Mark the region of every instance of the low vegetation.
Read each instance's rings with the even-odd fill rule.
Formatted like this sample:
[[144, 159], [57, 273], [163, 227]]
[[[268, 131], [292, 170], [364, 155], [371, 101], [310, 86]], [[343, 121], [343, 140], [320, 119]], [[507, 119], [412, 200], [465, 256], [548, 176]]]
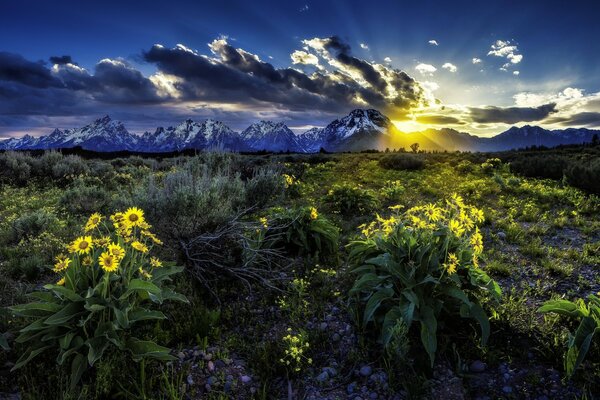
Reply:
[[202, 153], [192, 156], [101, 158], [48, 152], [37, 154], [7, 152], [0, 154], [0, 394], [24, 399], [349, 398], [359, 395], [363, 398], [595, 398], [600, 386], [600, 302], [600, 200], [598, 196], [598, 147], [562, 147], [493, 154], [429, 153], [382, 153], [249, 155]]

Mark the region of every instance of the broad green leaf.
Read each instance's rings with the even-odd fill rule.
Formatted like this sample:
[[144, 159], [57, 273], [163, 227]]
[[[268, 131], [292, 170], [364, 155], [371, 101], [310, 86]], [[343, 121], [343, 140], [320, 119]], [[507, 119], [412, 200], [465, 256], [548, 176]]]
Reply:
[[365, 325], [372, 320], [373, 315], [377, 310], [383, 301], [390, 299], [394, 294], [393, 288], [382, 288], [372, 294], [367, 303], [365, 309], [363, 317], [363, 324]]
[[124, 300], [130, 295], [135, 292], [146, 292], [149, 294], [159, 295], [161, 291], [160, 288], [151, 282], [138, 279], [134, 279], [130, 281], [124, 294], [120, 296], [119, 300]]
[[108, 348], [109, 342], [106, 337], [101, 336], [99, 337], [95, 337], [87, 340], [86, 343], [89, 349], [87, 359], [89, 366], [93, 366], [97, 360], [101, 358], [105, 350]]
[[542, 305], [537, 311], [541, 313], [547, 313], [551, 312], [570, 317], [584, 317], [585, 313], [579, 308], [577, 304], [567, 300], [549, 300]]
[[37, 356], [46, 350], [52, 347], [54, 347], [50, 345], [48, 345], [36, 349], [34, 350], [29, 349], [18, 359], [16, 363], [11, 370], [11, 372], [12, 372], [20, 368], [25, 365], [35, 357]]
[[48, 284], [44, 286], [45, 289], [50, 290], [58, 294], [71, 301], [83, 301], [83, 299], [80, 295], [69, 289], [63, 286], [56, 285], [50, 284]]
[[80, 315], [83, 309], [83, 303], [78, 302], [76, 303], [71, 303], [67, 304], [64, 308], [48, 318], [43, 322], [48, 325], [61, 325], [70, 320]]
[[429, 356], [431, 365], [433, 367], [435, 359], [435, 355], [437, 350], [437, 322], [432, 308], [428, 306], [423, 306], [419, 311], [419, 318], [421, 325], [421, 340], [425, 349]]
[[61, 305], [57, 303], [39, 302], [33, 302], [20, 305], [16, 305], [9, 308], [9, 310], [19, 316], [32, 317], [48, 316], [62, 309]]
[[70, 385], [71, 389], [75, 388], [79, 382], [82, 376], [87, 369], [86, 358], [81, 354], [77, 354], [73, 360], [71, 366], [71, 370]]
[[162, 312], [153, 310], [149, 310], [141, 308], [138, 308], [130, 313], [129, 320], [131, 323], [139, 321], [148, 320], [162, 320], [167, 318]]
[[149, 341], [145, 341], [134, 338], [130, 338], [127, 342], [126, 347], [127, 345], [128, 350], [132, 353], [135, 360], [139, 360], [143, 358], [152, 358], [164, 361], [169, 361], [174, 360], [177, 358], [169, 354], [171, 349], [159, 345], [153, 342]]

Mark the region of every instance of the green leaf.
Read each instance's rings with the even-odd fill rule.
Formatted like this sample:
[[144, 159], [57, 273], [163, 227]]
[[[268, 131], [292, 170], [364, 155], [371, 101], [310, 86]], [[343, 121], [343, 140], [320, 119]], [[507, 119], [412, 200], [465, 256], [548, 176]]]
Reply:
[[134, 338], [130, 338], [127, 342], [126, 346], [133, 355], [134, 360], [139, 360], [143, 358], [152, 358], [164, 361], [171, 361], [177, 358], [169, 354], [171, 349], [159, 345], [151, 341], [145, 341]]
[[87, 340], [86, 343], [89, 349], [87, 359], [89, 366], [93, 366], [96, 361], [101, 358], [104, 352], [108, 348], [109, 342], [106, 337], [100, 336], [99, 337], [95, 337]]
[[489, 338], [490, 332], [490, 326], [489, 319], [487, 315], [481, 306], [477, 303], [472, 303], [469, 309], [469, 316], [477, 320], [480, 326], [482, 335], [482, 343], [485, 347]]
[[46, 346], [45, 346], [32, 350], [28, 349], [17, 361], [13, 368], [11, 369], [11, 373], [12, 372], [20, 368], [25, 365], [31, 360], [46, 350], [52, 347], [54, 347], [50, 345]]
[[570, 342], [570, 347], [566, 359], [566, 368], [568, 376], [572, 376], [584, 359], [590, 347], [595, 332], [598, 328], [594, 319], [590, 317], [584, 317], [581, 321], [575, 333]]
[[18, 316], [31, 317], [37, 317], [50, 315], [62, 309], [62, 307], [57, 303], [37, 302], [28, 303], [13, 306], [8, 309]]
[[169, 288], [164, 288], [162, 291], [162, 300], [165, 301], [170, 300], [182, 302], [188, 304], [189, 304], [189, 300], [182, 294], [177, 293], [172, 290]]
[[129, 282], [126, 292], [121, 296], [120, 296], [119, 300], [124, 300], [130, 295], [135, 292], [145, 292], [149, 294], [160, 295], [161, 291], [159, 287], [152, 283], [153, 282], [138, 279], [134, 279]]
[[550, 312], [571, 317], [585, 317], [585, 312], [580, 309], [577, 304], [567, 300], [549, 300], [542, 305], [537, 311], [541, 313], [548, 313]]
[[402, 309], [398, 306], [394, 306], [385, 315], [382, 327], [382, 341], [384, 346], [388, 346], [388, 345], [392, 338], [393, 329], [399, 321], [403, 321], [403, 314]]
[[162, 320], [167, 318], [163, 313], [159, 311], [149, 310], [142, 308], [138, 308], [130, 313], [129, 318], [130, 323], [146, 320]]
[[73, 360], [71, 366], [71, 371], [70, 386], [72, 390], [76, 387], [84, 373], [87, 369], [86, 358], [81, 354], [77, 354]]
[[43, 287], [48, 290], [52, 290], [53, 292], [58, 294], [71, 301], [83, 301], [83, 298], [78, 294], [74, 292], [74, 291], [63, 286], [56, 285], [50, 284], [48, 284]]
[[393, 288], [382, 288], [377, 291], [371, 295], [366, 305], [363, 317], [363, 324], [365, 325], [372, 320], [373, 316], [383, 301], [391, 298], [394, 294]]
[[421, 340], [424, 347], [429, 356], [431, 364], [432, 368], [435, 360], [435, 356], [437, 349], [437, 321], [432, 308], [428, 306], [423, 306], [419, 311], [419, 319], [421, 323]]
[[83, 303], [78, 302], [76, 303], [70, 303], [53, 315], [47, 318], [44, 323], [48, 325], [61, 325], [77, 316], [81, 315], [83, 307]]

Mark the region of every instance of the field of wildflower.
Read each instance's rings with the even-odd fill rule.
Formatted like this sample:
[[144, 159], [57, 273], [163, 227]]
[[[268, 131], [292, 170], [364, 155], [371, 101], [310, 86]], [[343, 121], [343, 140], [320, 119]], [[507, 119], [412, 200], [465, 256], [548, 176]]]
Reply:
[[50, 152], [32, 154], [8, 152], [0, 154], [0, 399], [423, 399], [591, 399], [600, 395], [600, 200], [594, 178], [571, 178], [572, 170], [548, 178], [537, 166], [539, 159], [582, 162], [600, 155], [600, 149], [571, 147], [558, 154], [541, 152], [484, 154], [439, 153], [253, 154], [206, 153], [160, 157], [72, 155]]

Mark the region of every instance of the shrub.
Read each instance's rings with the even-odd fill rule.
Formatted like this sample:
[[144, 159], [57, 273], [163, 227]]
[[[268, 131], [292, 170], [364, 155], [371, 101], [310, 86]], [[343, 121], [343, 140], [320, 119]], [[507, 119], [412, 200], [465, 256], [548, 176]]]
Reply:
[[600, 159], [596, 158], [595, 160], [588, 162], [583, 162], [583, 161], [569, 165], [564, 172], [568, 183], [576, 187], [584, 190], [590, 193], [600, 194]]
[[356, 267], [352, 272], [358, 276], [350, 292], [362, 307], [362, 322], [365, 326], [370, 324], [380, 331], [383, 344], [387, 346], [393, 338], [394, 328], [400, 319], [410, 329], [417, 321], [420, 325], [421, 341], [433, 365], [437, 348], [438, 328], [458, 317], [475, 319], [480, 325], [484, 345], [489, 335], [489, 320], [480, 303], [483, 296], [489, 294], [496, 298], [500, 296], [499, 286], [478, 267], [478, 258], [483, 248], [481, 235], [476, 225], [484, 220], [482, 211], [465, 205], [460, 197], [455, 195], [444, 209], [431, 204], [415, 207], [402, 214], [397, 214], [387, 219], [380, 218], [368, 225], [362, 226], [364, 238], [350, 243], [350, 263]]
[[284, 210], [278, 210], [269, 221], [264, 220], [265, 226], [263, 245], [272, 248], [283, 248], [287, 254], [292, 256], [313, 257], [319, 260], [326, 260], [337, 256], [339, 243], [339, 229], [328, 220], [319, 214], [315, 207], [303, 207], [298, 209]]
[[245, 182], [246, 192], [245, 197], [246, 195], [245, 203], [249, 206], [256, 206], [268, 204], [273, 198], [283, 193], [285, 186], [280, 174], [272, 168], [263, 167], [253, 171], [253, 176]]
[[384, 185], [381, 190], [381, 193], [384, 198], [389, 201], [397, 201], [401, 195], [405, 192], [405, 188], [399, 180], [394, 181], [386, 181]]
[[562, 299], [546, 301], [537, 311], [541, 313], [554, 313], [579, 320], [579, 325], [574, 333], [569, 334], [568, 347], [564, 357], [564, 364], [567, 375], [571, 377], [584, 360], [588, 352], [593, 344], [594, 336], [600, 332], [600, 298], [595, 295], [589, 295], [587, 305], [581, 298], [575, 302]]
[[379, 160], [379, 165], [383, 168], [387, 169], [400, 170], [418, 170], [424, 168], [424, 161], [420, 157], [409, 154], [405, 154], [398, 153], [394, 154], [387, 154], [383, 156]]
[[11, 311], [18, 316], [34, 320], [21, 331], [15, 342], [28, 346], [15, 365], [13, 370], [23, 367], [35, 357], [45, 352], [58, 352], [57, 363], [61, 365], [71, 360], [71, 386], [76, 385], [88, 367], [92, 367], [110, 347], [129, 352], [135, 361], [147, 358], [162, 360], [172, 360], [169, 350], [150, 341], [139, 339], [132, 336], [132, 327], [145, 320], [160, 320], [166, 318], [162, 312], [151, 309], [152, 305], [169, 300], [187, 301], [184, 297], [163, 286], [170, 276], [181, 271], [181, 267], [163, 266], [160, 260], [149, 256], [150, 247], [161, 242], [148, 230], [150, 226], [144, 220], [143, 212], [138, 209], [130, 209], [123, 213], [117, 213], [111, 217], [116, 229], [108, 229], [112, 224], [103, 223], [100, 214], [92, 215], [84, 228], [85, 234], [74, 241], [69, 248], [69, 256], [58, 255], [54, 269], [60, 277], [57, 283], [44, 286], [46, 290], [32, 293], [33, 302], [11, 307]]
[[0, 177], [3, 182], [20, 185], [27, 184], [31, 177], [32, 168], [31, 167], [31, 157], [24, 153], [18, 152], [12, 152], [11, 151], [0, 154]]
[[22, 240], [27, 240], [40, 235], [45, 231], [57, 225], [58, 221], [57, 217], [53, 214], [44, 210], [37, 210], [32, 212], [24, 214], [13, 221], [12, 226], [12, 242], [17, 243]]
[[86, 163], [81, 157], [73, 155], [69, 155], [64, 157], [61, 161], [57, 163], [52, 166], [52, 174], [53, 178], [62, 181], [70, 181], [81, 175], [85, 175], [89, 172], [89, 168]]
[[498, 158], [492, 158], [488, 159], [483, 163], [480, 166], [483, 173], [487, 175], [492, 175], [497, 171], [501, 170], [502, 166], [502, 161]]
[[375, 193], [371, 190], [366, 190], [351, 184], [346, 183], [342, 184], [337, 184], [332, 187], [324, 199], [325, 202], [331, 204], [334, 212], [339, 213], [345, 216], [354, 215], [363, 215], [371, 212], [377, 208], [379, 203]]
[[77, 184], [69, 188], [64, 192], [59, 201], [59, 205], [65, 209], [68, 213], [78, 215], [88, 215], [97, 210], [104, 212], [108, 210], [108, 205], [110, 204], [111, 198], [110, 194], [103, 188], [98, 186], [89, 186], [85, 184]]

